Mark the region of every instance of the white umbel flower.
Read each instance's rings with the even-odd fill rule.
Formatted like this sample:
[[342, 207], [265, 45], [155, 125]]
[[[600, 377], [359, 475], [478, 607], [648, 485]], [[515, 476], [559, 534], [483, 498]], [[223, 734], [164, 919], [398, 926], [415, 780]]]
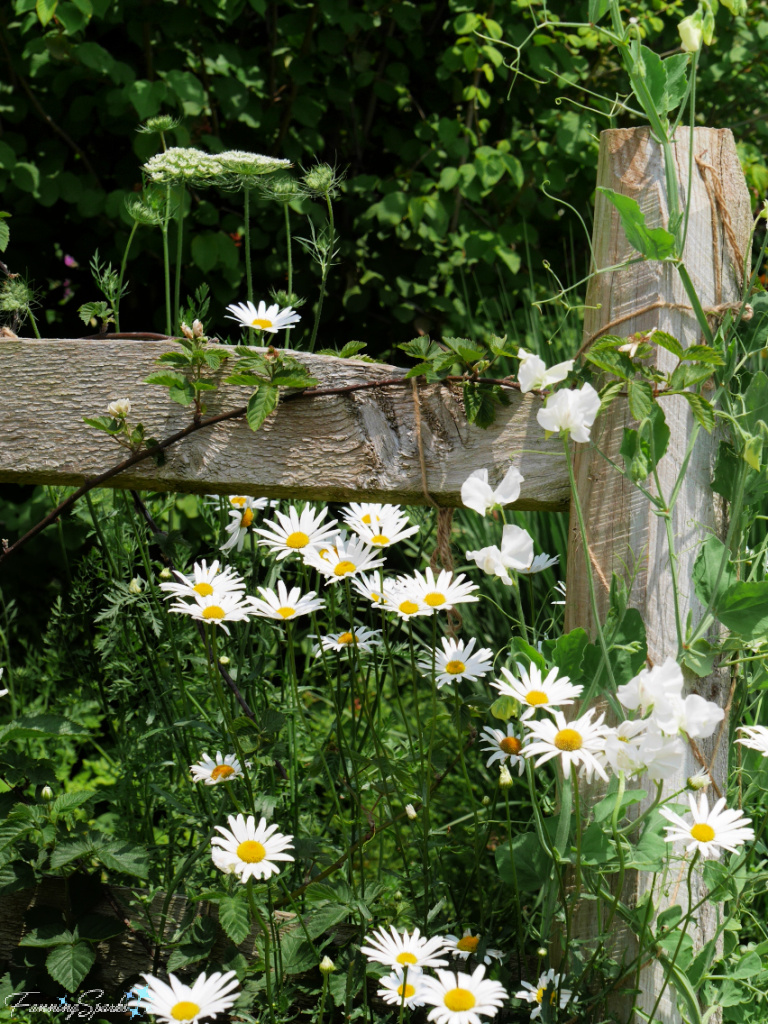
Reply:
[[489, 469], [483, 468], [473, 471], [463, 483], [461, 489], [461, 498], [462, 504], [484, 516], [489, 509], [504, 506], [514, 502], [518, 499], [524, 478], [516, 467], [510, 467], [499, 485], [494, 490], [489, 483]]
[[214, 591], [210, 596], [197, 598], [192, 604], [180, 600], [170, 606], [169, 611], [188, 615], [197, 620], [202, 622], [220, 626], [229, 635], [227, 622], [247, 620], [251, 613], [250, 602], [254, 599], [246, 597], [239, 592], [222, 592]]
[[294, 861], [294, 857], [285, 851], [293, 848], [291, 840], [293, 836], [279, 833], [276, 825], [267, 825], [266, 819], [262, 817], [257, 826], [254, 816], [250, 815], [246, 820], [242, 814], [228, 816], [228, 829], [222, 826], [214, 826], [222, 834], [211, 839], [213, 863], [222, 871], [235, 874], [243, 884], [250, 878], [265, 879], [280, 872], [281, 868], [278, 862]]
[[542, 390], [565, 379], [573, 368], [575, 360], [568, 360], [547, 368], [546, 364], [540, 357], [521, 348], [518, 352], [518, 356], [521, 361], [518, 372], [521, 393], [525, 394], [532, 390]]
[[583, 443], [590, 441], [590, 431], [600, 407], [600, 397], [594, 388], [588, 382], [581, 389], [575, 390], [561, 389], [548, 399], [545, 407], [537, 412], [537, 421], [548, 433], [567, 432], [576, 442]]
[[403, 1005], [409, 1009], [425, 1005], [421, 997], [422, 973], [417, 969], [411, 968], [405, 973], [403, 968], [397, 968], [391, 974], [379, 979], [380, 987], [377, 993], [385, 1002], [391, 1005]]
[[538, 709], [550, 711], [554, 708], [569, 705], [582, 694], [583, 687], [570, 683], [570, 677], [564, 675], [558, 679], [558, 671], [556, 667], [551, 669], [545, 679], [536, 664], [532, 663], [528, 669], [520, 663], [515, 664], [521, 679], [516, 679], [508, 669], [502, 667], [501, 671], [507, 680], [494, 681], [491, 685], [503, 695], [511, 697], [523, 705], [521, 720], [530, 719]]
[[[434, 657], [435, 680], [438, 688], [448, 683], [457, 682], [464, 679], [473, 680], [480, 678], [492, 669], [493, 651], [484, 647], [473, 653], [476, 638], [471, 638], [465, 646], [464, 640], [442, 637], [442, 651], [435, 648]], [[431, 676], [433, 668], [431, 655], [420, 660], [417, 665], [424, 675]]]
[[194, 783], [202, 782], [209, 786], [231, 781], [243, 775], [240, 763], [234, 754], [222, 755], [221, 751], [217, 751], [215, 761], [205, 752], [200, 761], [190, 766], [190, 770]]
[[302, 597], [300, 587], [292, 588], [289, 592], [283, 580], [277, 580], [277, 591], [262, 587], [258, 587], [261, 598], [251, 596], [247, 599], [251, 613], [257, 616], [269, 618], [279, 621], [287, 621], [323, 608], [325, 603], [320, 599], [316, 598], [316, 592], [312, 591]]
[[138, 997], [129, 1001], [127, 1006], [150, 1014], [168, 1024], [190, 1024], [208, 1018], [215, 1018], [218, 1014], [231, 1008], [239, 996], [239, 983], [233, 970], [226, 973], [215, 972], [209, 978], [203, 973], [190, 986], [180, 981], [173, 974], [169, 974], [167, 984], [153, 975], [143, 974], [145, 985], [135, 987], [132, 991], [138, 992]]
[[370, 653], [377, 646], [381, 644], [380, 635], [382, 630], [370, 630], [360, 627], [355, 627], [343, 632], [331, 634], [319, 637], [319, 646], [316, 652], [317, 656], [321, 655], [322, 651], [334, 651], [339, 652], [348, 651], [353, 649], [361, 653]]
[[488, 574], [500, 577], [505, 585], [513, 585], [508, 570], [525, 571], [534, 561], [533, 539], [526, 530], [513, 524], [508, 524], [503, 527], [501, 547], [490, 546], [474, 551], [466, 551], [467, 558], [475, 561], [479, 568]]
[[751, 819], [743, 815], [740, 810], [725, 808], [725, 798], [720, 798], [710, 810], [706, 792], [701, 792], [698, 805], [693, 794], [688, 794], [692, 821], [687, 821], [666, 807], [659, 808], [659, 813], [672, 824], [666, 827], [665, 841], [670, 842], [680, 841], [686, 844], [686, 852], [698, 851], [704, 859], [719, 857], [722, 848], [734, 853], [746, 842], [755, 838], [754, 830], [750, 827]]
[[533, 1020], [541, 1016], [541, 1005], [549, 988], [550, 993], [548, 997], [551, 1005], [555, 1006], [558, 1002], [558, 987], [559, 989], [559, 1005], [562, 1010], [571, 999], [572, 991], [561, 988], [562, 977], [551, 968], [546, 972], [541, 974], [535, 987], [526, 981], [522, 981], [523, 989], [515, 993], [516, 998], [523, 999], [530, 1003], [536, 1004], [529, 1018]]
[[328, 511], [327, 508], [316, 511], [307, 505], [300, 513], [292, 505], [287, 512], [275, 511], [277, 521], [266, 521], [263, 527], [255, 531], [266, 540], [259, 542], [266, 545], [270, 551], [276, 554], [277, 560], [281, 560], [295, 553], [304, 553], [311, 547], [319, 548], [332, 542], [338, 535], [337, 522], [323, 523]]
[[481, 748], [484, 753], [491, 753], [485, 765], [489, 767], [497, 760], [501, 765], [508, 761], [510, 765], [518, 769], [518, 774], [523, 775], [525, 760], [522, 754], [523, 744], [519, 737], [515, 735], [515, 727], [512, 723], [508, 723], [506, 733], [499, 729], [484, 727], [481, 734], [481, 738], [485, 746]]
[[337, 583], [342, 579], [380, 567], [385, 563], [383, 557], [360, 537], [347, 537], [342, 533], [337, 538], [320, 549], [309, 547], [304, 550], [304, 562], [319, 571], [327, 583]]
[[603, 724], [604, 714], [595, 721], [591, 720], [595, 711], [591, 710], [568, 723], [561, 711], [554, 711], [554, 720], [529, 721], [525, 723], [531, 734], [531, 740], [523, 748], [524, 757], [538, 757], [535, 763], [536, 768], [555, 757], [560, 757], [564, 774], [568, 777], [572, 767], [582, 766], [588, 775], [594, 772], [607, 782], [608, 776], [601, 762], [604, 749]]
[[426, 1018], [439, 1024], [482, 1024], [481, 1017], [493, 1017], [508, 998], [508, 993], [499, 982], [484, 978], [485, 966], [480, 964], [472, 974], [437, 970], [437, 978], [427, 977], [423, 980], [422, 994], [425, 1004], [433, 1006]]
[[177, 570], [173, 570], [174, 574], [181, 582], [165, 582], [159, 584], [160, 589], [178, 597], [190, 598], [194, 600], [201, 598], [207, 599], [216, 594], [231, 593], [235, 594], [244, 592], [245, 584], [242, 578], [230, 568], [219, 571], [220, 561], [214, 560], [209, 567], [205, 559], [199, 563], [195, 563], [192, 574], [186, 575]]
[[172, 147], [152, 157], [143, 165], [143, 169], [149, 179], [154, 182], [185, 183], [191, 185], [206, 186], [221, 172], [222, 168], [216, 157], [202, 150], [180, 147]]
[[[475, 955], [480, 941], [480, 935], [473, 935], [470, 929], [465, 929], [461, 938], [451, 934], [446, 936], [446, 942], [454, 957], [460, 958], [466, 961], [470, 955]], [[499, 950], [487, 948], [484, 953], [483, 962], [487, 965], [491, 964], [492, 959], [503, 960], [503, 953]]]
[[737, 743], [757, 751], [764, 757], [768, 757], [768, 728], [763, 726], [756, 725], [740, 727], [738, 731], [743, 737], [736, 740]]
[[405, 930], [400, 935], [393, 926], [390, 926], [390, 933], [382, 927], [373, 932], [366, 940], [368, 945], [361, 946], [361, 951], [369, 961], [381, 963], [394, 969], [408, 967], [409, 971], [413, 968], [423, 969], [429, 967], [439, 967], [447, 965], [448, 961], [440, 955], [445, 949], [445, 939], [441, 936], [436, 936], [429, 939], [421, 936], [419, 928], [415, 928], [412, 934]]
[[250, 301], [242, 303], [231, 304], [225, 308], [232, 314], [226, 317], [239, 323], [243, 328], [251, 328], [273, 334], [281, 330], [291, 327], [300, 321], [301, 317], [290, 305], [281, 310], [278, 303], [271, 304], [268, 308], [263, 299], [257, 307]]

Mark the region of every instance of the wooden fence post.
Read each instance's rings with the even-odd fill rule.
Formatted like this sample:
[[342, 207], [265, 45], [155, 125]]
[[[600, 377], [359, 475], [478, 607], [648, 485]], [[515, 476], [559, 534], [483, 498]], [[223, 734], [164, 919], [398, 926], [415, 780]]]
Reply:
[[[631, 588], [630, 605], [639, 610], [646, 625], [649, 661], [654, 665], [678, 654], [669, 554], [664, 523], [641, 494], [587, 445], [577, 445], [576, 483], [584, 511], [599, 612], [603, 620], [607, 611], [611, 577], [614, 572]], [[750, 202], [731, 131], [696, 127], [690, 187], [689, 178], [690, 131], [681, 129], [673, 146], [681, 199], [690, 206], [684, 260], [704, 309], [740, 300], [751, 221]], [[654, 260], [591, 278], [584, 329], [585, 344], [601, 333], [627, 336], [656, 327], [676, 337], [684, 347], [704, 340], [674, 265]], [[713, 533], [723, 536], [726, 514], [711, 489], [712, 465], [718, 439], [701, 431], [672, 515], [683, 621], [691, 610], [694, 624], [703, 612], [692, 592], [692, 568], [700, 543]], [[666, 226], [668, 216], [662, 151], [646, 127], [602, 132], [597, 183], [637, 200], [650, 227]], [[581, 535], [572, 510], [568, 551], [566, 629], [583, 626], [594, 635]], [[593, 239], [596, 268], [612, 266], [637, 255], [626, 240], [617, 212], [601, 192], [597, 194]], [[688, 403], [678, 396], [662, 401], [671, 436], [668, 451], [658, 467], [663, 494], [668, 497], [680, 469], [694, 423]], [[665, 969], [655, 960], [641, 972], [637, 1008], [650, 1014], [662, 994], [653, 1019], [664, 1024], [679, 1023], [674, 987], [665, 984]], [[633, 425], [625, 399], [614, 402], [593, 429], [593, 441], [621, 466], [620, 446], [624, 427]], [[699, 741], [699, 749], [720, 789], [726, 785], [728, 721], [710, 740]], [[712, 675], [702, 680], [686, 673], [686, 689], [726, 707], [729, 696], [728, 671], [716, 668]], [[717, 907], [703, 903], [692, 932], [695, 949], [715, 934]], [[656, 907], [686, 903], [685, 879], [673, 866]], [[690, 748], [682, 771], [664, 786], [668, 794], [678, 789], [703, 765]], [[646, 892], [652, 876], [633, 872], [625, 883], [624, 897], [632, 905]], [[612, 938], [616, 955], [631, 960], [637, 951], [632, 935], [617, 931]], [[637, 1012], [629, 1022], [631, 1001], [618, 996], [611, 1008], [625, 1024], [649, 1020]], [[579, 933], [584, 939], [597, 932], [592, 903], [580, 913]], [[658, 346], [654, 357], [659, 368], [672, 369], [677, 360]], [[694, 900], [701, 896], [704, 888], [700, 874], [694, 881]]]

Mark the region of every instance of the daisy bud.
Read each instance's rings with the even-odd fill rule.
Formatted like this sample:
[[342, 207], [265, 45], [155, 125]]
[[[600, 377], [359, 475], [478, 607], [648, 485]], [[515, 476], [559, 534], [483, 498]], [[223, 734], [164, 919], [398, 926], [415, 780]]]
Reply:
[[486, 807], [490, 805], [491, 801], [490, 797], [486, 795], [482, 799], [481, 804]]
[[128, 588], [130, 592], [135, 595], [141, 594], [143, 589], [143, 581], [140, 577], [136, 577], [131, 580]]
[[548, 950], [544, 947], [539, 947], [537, 950], [537, 956], [543, 958], [547, 956], [548, 956]]
[[220, 664], [224, 666], [228, 665], [230, 663], [230, 659], [227, 655], [223, 655], [218, 658]]
[[499, 784], [500, 788], [505, 789], [511, 787], [513, 784], [513, 779], [505, 763], [501, 765], [499, 775]]
[[711, 779], [706, 769], [703, 769], [687, 779], [686, 784], [687, 789], [694, 791], [699, 791], [707, 788], [711, 783]]
[[405, 812], [407, 816], [410, 820], [415, 820], [417, 816], [417, 813], [412, 803], [410, 803], [405, 806]]
[[319, 969], [323, 974], [327, 975], [335, 970], [335, 966], [333, 961], [326, 954], [322, 959], [319, 965]]
[[54, 794], [52, 789], [48, 784], [42, 788], [41, 793], [41, 797], [43, 801], [50, 802], [53, 798]]
[[160, 578], [166, 580], [172, 578], [172, 572], [168, 567], [164, 567], [159, 574]]

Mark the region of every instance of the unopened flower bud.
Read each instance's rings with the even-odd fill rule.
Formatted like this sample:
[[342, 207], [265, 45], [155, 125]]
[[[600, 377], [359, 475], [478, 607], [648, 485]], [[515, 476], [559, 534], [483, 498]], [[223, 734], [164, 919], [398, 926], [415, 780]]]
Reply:
[[335, 966], [333, 961], [326, 954], [322, 959], [319, 965], [320, 971], [324, 974], [329, 974], [335, 970]]
[[681, 40], [681, 45], [683, 50], [690, 53], [696, 52], [701, 48], [703, 36], [703, 26], [701, 14], [698, 12], [685, 18], [678, 24], [678, 30]]
[[203, 323], [198, 319], [194, 319], [192, 327], [193, 334], [195, 338], [201, 338], [203, 335]]
[[481, 804], [486, 807], [490, 805], [491, 801], [490, 797], [486, 794], [482, 799]]
[[164, 567], [159, 574], [160, 578], [166, 580], [172, 578], [172, 572], [168, 567]]
[[130, 593], [137, 595], [141, 594], [143, 589], [143, 585], [144, 581], [140, 577], [136, 577], [131, 580], [128, 588]]
[[41, 791], [41, 797], [44, 801], [49, 802], [53, 799], [54, 796], [52, 788], [48, 785], [45, 785]]
[[417, 813], [412, 803], [410, 803], [405, 806], [405, 812], [408, 818], [412, 820], [416, 819]]
[[513, 784], [513, 779], [505, 763], [500, 766], [499, 779], [499, 786], [503, 789], [511, 787]]
[[124, 418], [131, 412], [131, 403], [129, 399], [125, 398], [111, 402], [107, 407], [108, 414], [116, 418]]
[[686, 786], [689, 790], [695, 791], [699, 791], [707, 788], [711, 783], [710, 775], [706, 769], [702, 769], [697, 773], [687, 779]]
[[548, 950], [544, 947], [539, 947], [537, 950], [537, 955], [542, 958], [546, 957], [548, 954]]
[[230, 663], [230, 658], [225, 655], [221, 655], [218, 660], [221, 665], [226, 666]]
[[188, 340], [193, 340], [194, 336], [193, 331], [186, 323], [182, 322], [180, 325], [180, 330]]

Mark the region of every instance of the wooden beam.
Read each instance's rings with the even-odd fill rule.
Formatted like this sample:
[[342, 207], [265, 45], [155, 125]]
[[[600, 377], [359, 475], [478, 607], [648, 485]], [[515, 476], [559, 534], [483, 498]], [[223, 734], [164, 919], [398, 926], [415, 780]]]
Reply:
[[[239, 493], [279, 498], [298, 497], [315, 500], [376, 500], [415, 504], [424, 502], [412, 381], [318, 398], [303, 397], [283, 404], [255, 434], [242, 419], [224, 422], [193, 434], [168, 450], [166, 464], [160, 469], [149, 459], [108, 482], [115, 487], [200, 493]], [[82, 418], [106, 414], [107, 402], [127, 396], [133, 402], [129, 423], [143, 422], [148, 435], [163, 439], [191, 422], [191, 411], [171, 402], [164, 388], [143, 383], [159, 355], [174, 348], [170, 341], [0, 340], [0, 482], [79, 485], [119, 462], [127, 454], [112, 439], [84, 424]], [[420, 427], [429, 493], [440, 505], [459, 505], [461, 484], [474, 468], [488, 467], [493, 481], [500, 479], [512, 460], [525, 477], [517, 509], [563, 510], [568, 507], [569, 489], [566, 466], [557, 437], [548, 441], [534, 419], [543, 399], [509, 390], [510, 406], [499, 409], [496, 423], [486, 431], [466, 423], [460, 389], [453, 385], [419, 385]], [[295, 352], [325, 387], [405, 377], [403, 368]], [[208, 416], [246, 404], [248, 390], [225, 385], [209, 400]]]
[[[647, 500], [588, 445], [578, 445], [576, 456], [577, 487], [584, 509], [600, 617], [605, 620], [611, 576], [615, 572], [631, 590], [630, 605], [640, 611], [646, 626], [649, 661], [655, 665], [678, 655], [671, 567], [664, 520], [655, 514]], [[704, 309], [740, 300], [751, 225], [750, 201], [731, 131], [696, 127], [685, 262]], [[669, 263], [649, 262], [593, 277], [586, 299], [584, 342], [611, 324], [609, 333], [625, 336], [657, 327], [677, 338], [684, 347], [704, 341], [675, 267]], [[719, 438], [700, 432], [672, 516], [683, 625], [690, 610], [695, 625], [703, 612], [692, 591], [692, 568], [701, 543], [713, 533], [724, 537], [725, 514], [711, 487], [713, 461]], [[650, 227], [666, 226], [668, 216], [662, 152], [647, 128], [603, 131], [601, 138], [597, 183], [638, 200]], [[584, 625], [594, 636], [582, 542], [577, 519], [572, 509], [568, 552], [566, 630]], [[662, 402], [671, 435], [668, 451], [658, 467], [662, 491], [668, 499], [682, 465], [694, 425], [687, 401], [675, 396]], [[608, 267], [638, 255], [627, 243], [616, 209], [598, 192], [593, 237], [596, 267]], [[614, 462], [623, 465], [619, 451], [624, 427], [634, 425], [625, 400], [617, 400], [597, 422], [592, 439]], [[698, 744], [722, 791], [727, 783], [727, 724], [723, 731]], [[706, 680], [687, 675], [687, 690], [726, 706], [730, 681], [726, 670], [718, 669]], [[650, 1015], [666, 979], [662, 965], [656, 960], [641, 975], [638, 1009]], [[690, 930], [697, 950], [716, 933], [717, 905], [704, 901]], [[658, 910], [687, 900], [679, 865], [670, 872], [663, 891], [654, 895]], [[688, 195], [689, 130], [679, 131], [674, 149], [682, 204]], [[679, 1023], [674, 987], [667, 983], [653, 1019], [666, 1024]], [[691, 749], [680, 772], [665, 785], [667, 795], [685, 786], [686, 779], [703, 767]], [[649, 874], [630, 873], [623, 896], [632, 906], [652, 884]], [[616, 933], [615, 951], [631, 960], [637, 951], [632, 934]], [[678, 361], [661, 347], [656, 349], [656, 365], [668, 371]], [[596, 933], [596, 921], [582, 920], [577, 931], [582, 938]], [[620, 999], [611, 1008], [625, 1021], [632, 1000]], [[693, 897], [697, 902], [705, 892], [700, 872], [695, 878]], [[584, 913], [593, 914], [594, 903]]]

